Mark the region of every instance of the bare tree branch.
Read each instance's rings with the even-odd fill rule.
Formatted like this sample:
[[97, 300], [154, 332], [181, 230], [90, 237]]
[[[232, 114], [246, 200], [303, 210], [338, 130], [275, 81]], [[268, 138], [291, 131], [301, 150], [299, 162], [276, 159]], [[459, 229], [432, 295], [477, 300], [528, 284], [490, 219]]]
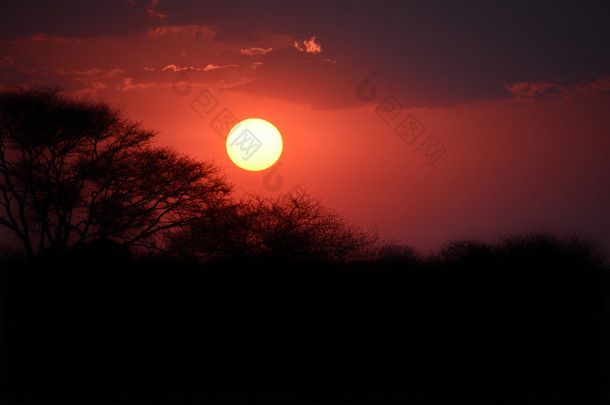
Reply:
[[142, 128], [141, 124], [127, 120], [121, 112], [101, 103], [83, 103], [60, 96], [57, 90], [16, 90], [0, 94], [0, 173], [2, 177], [0, 204], [5, 211], [0, 220], [0, 224], [14, 233], [22, 242], [28, 256], [52, 252], [63, 252], [96, 239], [109, 238], [119, 242], [140, 247], [158, 248], [160, 235], [176, 227], [184, 226], [210, 204], [230, 191], [217, 169], [209, 164], [195, 161], [170, 149], [153, 147], [151, 141], [155, 133]]

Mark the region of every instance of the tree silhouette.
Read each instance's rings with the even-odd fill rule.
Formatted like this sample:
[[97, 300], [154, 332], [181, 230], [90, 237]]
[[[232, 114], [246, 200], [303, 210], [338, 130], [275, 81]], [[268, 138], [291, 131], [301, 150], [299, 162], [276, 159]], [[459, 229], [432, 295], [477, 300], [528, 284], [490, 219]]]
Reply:
[[501, 248], [501, 253], [505, 262], [513, 264], [520, 263], [557, 268], [568, 267], [583, 269], [602, 268], [606, 257], [605, 253], [601, 249], [597, 239], [585, 238], [575, 235], [567, 236], [562, 238], [553, 234], [532, 232], [520, 235], [510, 235], [504, 238]]
[[372, 254], [376, 238], [374, 233], [364, 231], [348, 222], [341, 216], [324, 206], [319, 199], [309, 194], [291, 195], [287, 194], [269, 198], [263, 198], [259, 196], [250, 196], [214, 209], [211, 214], [202, 215], [199, 219], [188, 224], [173, 240], [174, 252], [180, 255], [195, 256], [200, 258], [223, 257], [236, 259], [243, 258], [261, 258], [292, 262], [314, 260], [330, 262], [345, 261], [364, 258]]
[[230, 189], [214, 165], [195, 161], [168, 148], [155, 147], [150, 143], [155, 133], [142, 128], [140, 124], [126, 119], [120, 110], [114, 109], [103, 103], [79, 102], [61, 96], [56, 88], [43, 90], [17, 90], [0, 93], [0, 204], [4, 211], [0, 215], [0, 224], [9, 229], [21, 242], [28, 257], [53, 252], [63, 252], [98, 239], [110, 239], [135, 247], [160, 248], [163, 233], [188, 222], [195, 213], [199, 215], [218, 200], [224, 199]]
[[502, 238], [499, 244], [489, 244], [474, 240], [455, 240], [445, 243], [440, 250], [428, 259], [433, 262], [448, 265], [457, 265], [466, 268], [473, 268], [482, 267], [498, 269], [502, 267], [507, 267], [515, 270], [527, 268], [539, 271], [543, 269], [551, 269], [555, 270], [569, 268], [583, 270], [603, 267], [605, 256], [601, 250], [597, 240], [584, 238], [575, 235], [560, 237], [554, 234], [538, 232], [533, 232], [524, 234], [510, 235]]

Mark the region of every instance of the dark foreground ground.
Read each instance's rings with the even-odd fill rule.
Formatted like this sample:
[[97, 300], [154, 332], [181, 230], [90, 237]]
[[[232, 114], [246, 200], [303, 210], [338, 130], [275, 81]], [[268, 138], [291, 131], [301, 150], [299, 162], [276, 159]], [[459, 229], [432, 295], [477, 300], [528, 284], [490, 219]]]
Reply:
[[94, 262], [53, 260], [30, 262], [8, 261], [3, 264], [2, 402], [7, 403], [63, 403], [248, 404], [493, 403], [579, 403], [608, 403], [608, 347], [607, 278], [604, 269], [570, 265], [517, 262], [493, 262], [428, 265], [399, 262], [341, 265], [303, 264], [298, 266], [253, 262], [188, 265], [166, 261], [145, 260], [118, 262], [98, 260]]

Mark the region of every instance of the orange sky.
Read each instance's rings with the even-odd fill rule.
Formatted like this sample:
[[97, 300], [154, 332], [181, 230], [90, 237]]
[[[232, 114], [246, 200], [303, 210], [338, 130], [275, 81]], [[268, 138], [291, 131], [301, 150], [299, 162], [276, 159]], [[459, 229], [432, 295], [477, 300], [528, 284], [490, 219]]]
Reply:
[[[232, 182], [246, 191], [267, 192], [262, 181], [266, 175], [272, 188], [280, 184], [279, 192], [284, 192], [297, 185], [319, 195], [332, 207], [363, 226], [376, 228], [383, 237], [425, 249], [433, 248], [451, 238], [489, 238], [527, 230], [573, 231], [600, 238], [607, 243], [608, 217], [603, 208], [610, 200], [607, 178], [610, 140], [604, 135], [610, 133], [610, 123], [604, 114], [610, 103], [586, 99], [543, 102], [498, 101], [480, 102], [449, 109], [415, 109], [410, 111], [426, 126], [426, 133], [436, 134], [448, 151], [431, 167], [422, 152], [404, 142], [375, 112], [376, 103], [350, 109], [323, 111], [282, 101], [230, 92], [215, 92], [221, 106], [229, 106], [237, 117], [262, 117], [275, 124], [284, 136], [284, 151], [277, 171], [248, 172], [234, 166], [226, 155], [224, 140], [209, 127], [213, 118], [201, 118], [190, 106], [193, 96], [178, 97], [166, 90], [165, 97], [150, 90], [149, 101], [125, 100], [129, 115], [160, 131], [159, 142], [177, 147], [202, 159], [213, 159], [223, 168]], [[279, 184], [276, 175], [282, 176]]]
[[[493, 54], [493, 42], [484, 42], [485, 32], [465, 32], [457, 40], [454, 33], [438, 31], [439, 43], [453, 42], [445, 50], [423, 45], [437, 41], [405, 27], [404, 38], [384, 37], [375, 28], [378, 23], [392, 33], [391, 8], [376, 11], [367, 19], [358, 4], [347, 17], [372, 25], [341, 26], [318, 19], [309, 26], [299, 19], [291, 26], [278, 10], [260, 25], [249, 20], [245, 27], [232, 25], [230, 18], [180, 9], [165, 3], [126, 2], [120, 5], [135, 23], [117, 21], [112, 29], [78, 26], [71, 31], [45, 20], [43, 29], [33, 24], [29, 29], [4, 31], [0, 43], [0, 87], [60, 85], [67, 94], [84, 99], [100, 99], [123, 108], [129, 117], [159, 131], [158, 142], [205, 160], [213, 160], [224, 170], [230, 182], [242, 191], [281, 193], [297, 186], [317, 194], [331, 207], [365, 228], [375, 227], [382, 237], [427, 251], [454, 237], [492, 240], [507, 233], [533, 230], [574, 232], [598, 238], [610, 252], [610, 119], [610, 73], [606, 58], [588, 69], [548, 63], [565, 59], [552, 52], [539, 61], [520, 35], [514, 43], [522, 58], [516, 61], [508, 48], [505, 56]], [[283, 134], [284, 150], [278, 166], [256, 174], [233, 166], [226, 153], [223, 139], [210, 127], [218, 113], [226, 109], [240, 119], [255, 117], [271, 121]], [[411, 146], [393, 131], [397, 124], [410, 114], [426, 128]], [[380, 116], [378, 107], [390, 95], [404, 107], [388, 125]], [[218, 101], [212, 112], [201, 115], [191, 106], [204, 89]], [[446, 152], [432, 164], [420, 149], [432, 134]], [[359, 84], [373, 71], [376, 96], [366, 103], [356, 95]], [[444, 16], [441, 12], [427, 25], [442, 31]], [[337, 18], [334, 9], [321, 14]], [[421, 18], [430, 16], [420, 9]]]

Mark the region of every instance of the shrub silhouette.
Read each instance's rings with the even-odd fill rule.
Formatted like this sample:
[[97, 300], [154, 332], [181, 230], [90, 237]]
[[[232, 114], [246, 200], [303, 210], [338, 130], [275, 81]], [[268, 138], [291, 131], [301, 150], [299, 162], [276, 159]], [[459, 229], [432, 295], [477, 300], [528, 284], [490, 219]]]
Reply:
[[474, 265], [475, 264], [480, 264], [492, 261], [495, 259], [495, 249], [491, 246], [487, 244], [472, 240], [465, 241], [453, 241], [446, 243], [441, 249], [439, 259], [447, 263], [458, 263]]
[[599, 268], [604, 264], [605, 256], [600, 250], [598, 243], [594, 240], [571, 236], [562, 239], [555, 235], [546, 233], [529, 233], [522, 235], [512, 235], [503, 239], [502, 252], [508, 262], [516, 263], [520, 262], [529, 264], [530, 266], [537, 265], [544, 267], [573, 267], [583, 269]]
[[286, 194], [267, 198], [249, 196], [237, 202], [230, 201], [188, 224], [173, 240], [173, 248], [175, 253], [182, 257], [188, 256], [202, 258], [220, 258], [270, 260], [285, 262], [317, 261], [328, 262], [350, 261], [367, 257], [373, 253], [376, 236], [371, 232], [366, 232], [351, 224], [338, 214], [323, 206], [320, 200], [307, 193], [296, 195]]
[[595, 240], [571, 236], [560, 238], [559, 236], [547, 233], [531, 233], [519, 235], [510, 235], [501, 239], [499, 243], [491, 244], [473, 240], [451, 241], [443, 245], [439, 252], [431, 255], [428, 259], [431, 263], [444, 265], [461, 266], [465, 268], [510, 269], [516, 271], [528, 270], [533, 274], [545, 271], [557, 271], [565, 269], [571, 269], [583, 272], [602, 268], [606, 257]]

